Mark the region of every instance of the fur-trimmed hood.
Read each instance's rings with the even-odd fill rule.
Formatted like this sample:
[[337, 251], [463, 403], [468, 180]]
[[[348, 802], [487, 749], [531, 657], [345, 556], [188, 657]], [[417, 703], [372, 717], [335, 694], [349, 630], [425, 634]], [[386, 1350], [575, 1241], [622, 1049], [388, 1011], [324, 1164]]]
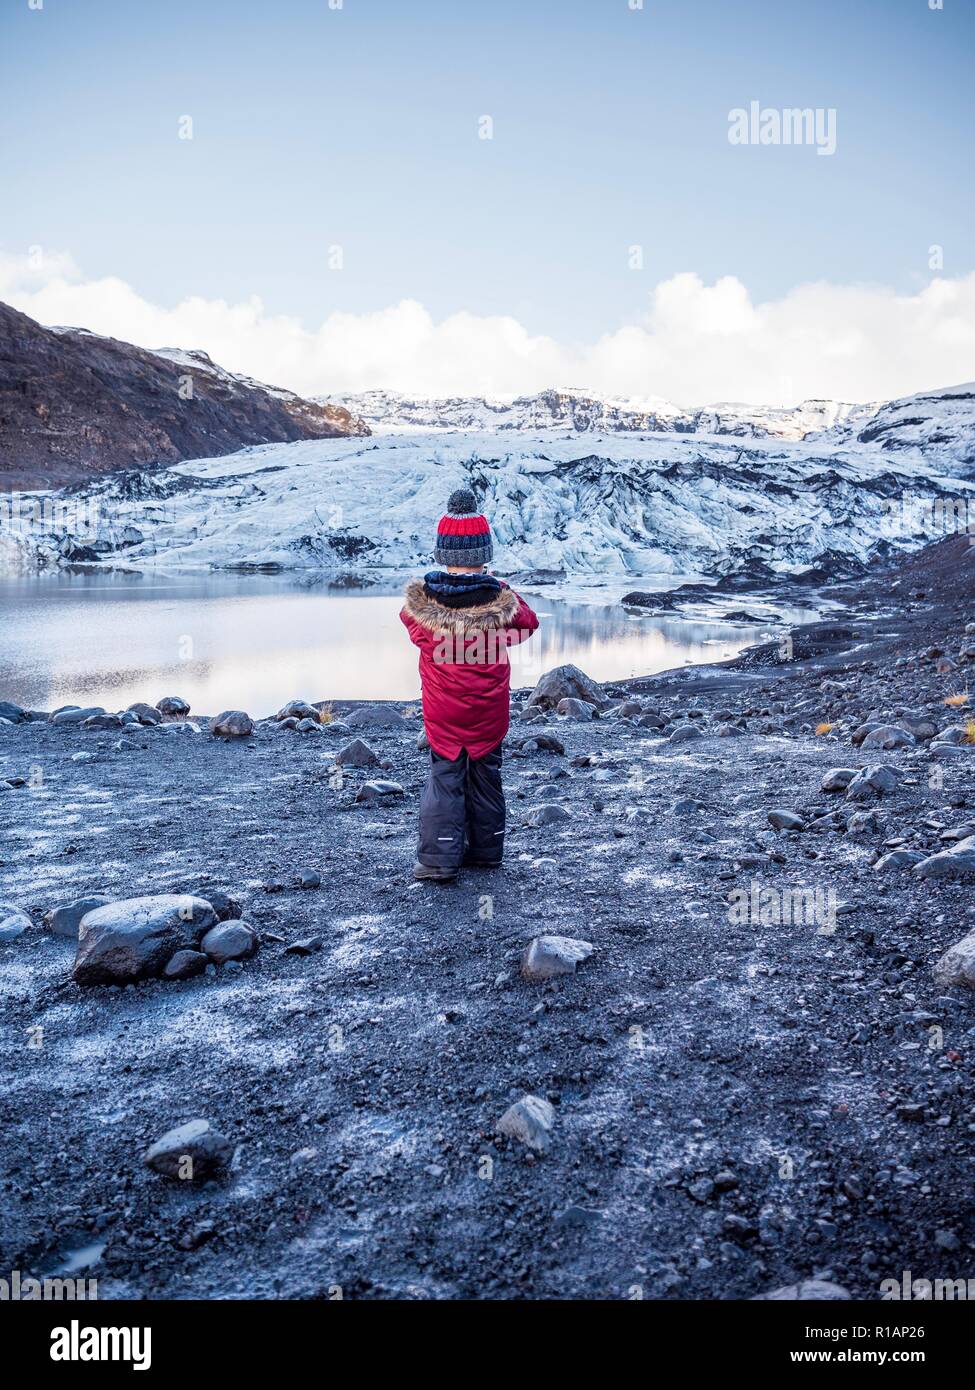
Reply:
[[423, 580], [411, 579], [405, 589], [405, 610], [415, 621], [433, 633], [464, 637], [476, 637], [483, 632], [510, 626], [519, 609], [519, 599], [512, 589], [505, 587], [488, 603], [468, 608], [452, 608], [440, 603], [428, 594]]

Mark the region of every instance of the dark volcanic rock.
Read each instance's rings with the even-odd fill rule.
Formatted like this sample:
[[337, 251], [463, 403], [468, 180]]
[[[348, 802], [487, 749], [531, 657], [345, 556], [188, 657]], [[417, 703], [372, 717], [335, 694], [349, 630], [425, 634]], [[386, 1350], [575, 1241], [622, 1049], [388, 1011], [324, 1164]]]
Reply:
[[76, 329], [53, 332], [6, 305], [0, 304], [0, 485], [8, 489], [59, 486], [113, 470], [228, 454], [248, 445], [369, 434], [368, 426], [340, 406], [314, 404], [295, 395], [223, 372], [202, 352], [185, 353], [176, 361], [129, 344]]
[[607, 705], [608, 701], [600, 686], [573, 664], [565, 664], [543, 674], [536, 685], [527, 702], [528, 707], [539, 706], [544, 709], [553, 709], [564, 699], [576, 699], [587, 702], [600, 709]]
[[232, 1159], [235, 1147], [234, 1143], [218, 1131], [206, 1120], [196, 1119], [173, 1129], [164, 1134], [145, 1152], [144, 1159], [145, 1164], [165, 1176], [191, 1181], [216, 1175], [226, 1169]]
[[90, 911], [108, 904], [112, 899], [99, 895], [89, 895], [70, 902], [48, 912], [44, 919], [44, 923], [53, 934], [68, 939], [77, 940], [81, 920]]
[[122, 984], [159, 975], [176, 950], [197, 946], [203, 933], [216, 924], [216, 916], [208, 902], [186, 895], [162, 894], [120, 900], [95, 909], [84, 916], [80, 922], [78, 950], [73, 972], [75, 981], [80, 985]]
[[224, 964], [228, 961], [248, 958], [257, 951], [259, 944], [258, 936], [249, 925], [240, 920], [221, 923], [205, 933], [200, 944], [202, 949], [215, 964]]
[[253, 733], [254, 725], [250, 717], [246, 712], [239, 710], [227, 710], [218, 715], [211, 726], [211, 734], [222, 737], [247, 737]]

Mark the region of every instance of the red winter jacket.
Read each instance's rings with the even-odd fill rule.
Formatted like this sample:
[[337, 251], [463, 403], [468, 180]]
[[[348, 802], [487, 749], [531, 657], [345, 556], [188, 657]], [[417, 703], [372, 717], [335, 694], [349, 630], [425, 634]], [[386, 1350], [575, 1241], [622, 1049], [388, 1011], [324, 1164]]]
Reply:
[[526, 639], [539, 627], [536, 615], [518, 594], [506, 585], [489, 603], [465, 609], [447, 607], [428, 595], [423, 580], [415, 579], [407, 584], [405, 605], [400, 616], [413, 642], [420, 650], [419, 669], [421, 678], [424, 725], [432, 750], [453, 761], [464, 748], [472, 758], [480, 758], [499, 744], [509, 728], [510, 668], [506, 649]]

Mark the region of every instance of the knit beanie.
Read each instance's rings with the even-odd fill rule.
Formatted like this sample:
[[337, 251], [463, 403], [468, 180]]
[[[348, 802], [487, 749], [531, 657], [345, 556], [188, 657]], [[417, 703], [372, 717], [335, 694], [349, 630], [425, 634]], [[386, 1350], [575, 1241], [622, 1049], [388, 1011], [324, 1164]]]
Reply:
[[439, 521], [436, 547], [434, 553], [435, 562], [444, 566], [477, 566], [489, 563], [493, 557], [493, 544], [488, 520], [478, 512], [476, 498], [470, 488], [460, 488], [450, 494], [446, 513]]

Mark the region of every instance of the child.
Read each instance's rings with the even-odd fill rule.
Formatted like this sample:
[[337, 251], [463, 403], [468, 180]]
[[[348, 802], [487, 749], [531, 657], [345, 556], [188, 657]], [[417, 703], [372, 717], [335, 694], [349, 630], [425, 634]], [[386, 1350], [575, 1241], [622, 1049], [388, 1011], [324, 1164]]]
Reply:
[[512, 589], [485, 571], [494, 551], [489, 527], [470, 488], [460, 488], [451, 494], [446, 515], [440, 519], [434, 559], [442, 567], [408, 583], [401, 618], [419, 650], [424, 724], [431, 751], [431, 771], [421, 798], [418, 860], [413, 874], [417, 879], [454, 882], [461, 866], [498, 868], [503, 855], [505, 804], [501, 779], [502, 741], [509, 727], [510, 675], [507, 648], [528, 638], [539, 624], [535, 613]]

